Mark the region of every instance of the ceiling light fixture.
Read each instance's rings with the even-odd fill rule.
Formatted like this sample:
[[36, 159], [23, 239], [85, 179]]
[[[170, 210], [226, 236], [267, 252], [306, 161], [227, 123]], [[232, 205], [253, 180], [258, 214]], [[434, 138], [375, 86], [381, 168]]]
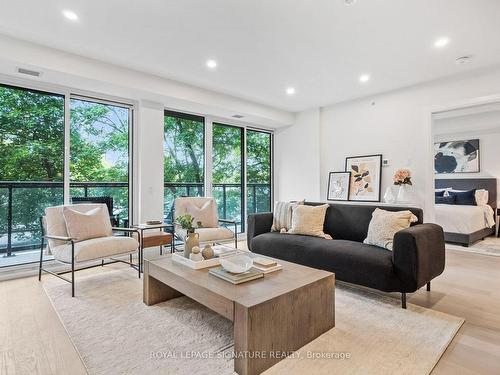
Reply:
[[288, 87], [286, 90], [286, 94], [289, 95], [293, 95], [297, 92], [296, 91], [294, 87]]
[[352, 4], [356, 3], [357, 0], [344, 0], [345, 4], [348, 5], [354, 5]]
[[359, 77], [359, 81], [362, 83], [365, 83], [369, 81], [371, 77], [369, 77], [371, 76], [367, 74], [363, 74]]
[[64, 17], [71, 21], [77, 21], [78, 19], [78, 15], [73, 11], [69, 10], [65, 10], [61, 13], [63, 13]]
[[208, 59], [210, 60], [207, 60], [206, 64], [207, 68], [211, 69], [212, 70], [216, 69], [218, 64], [217, 65], [217, 61], [213, 59]]
[[435, 41], [434, 46], [437, 48], [442, 48], [449, 44], [450, 40], [448, 37], [440, 37]]

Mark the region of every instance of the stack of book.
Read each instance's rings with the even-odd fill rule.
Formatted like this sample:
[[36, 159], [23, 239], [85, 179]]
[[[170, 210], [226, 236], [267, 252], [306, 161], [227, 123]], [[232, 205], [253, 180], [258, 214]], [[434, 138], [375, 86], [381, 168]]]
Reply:
[[242, 273], [231, 273], [225, 270], [221, 266], [209, 269], [209, 273], [233, 284], [239, 284], [260, 278], [261, 278], [265, 275], [259, 271], [254, 269], [250, 269], [249, 271]]
[[255, 269], [263, 273], [268, 273], [283, 269], [282, 268], [282, 265], [277, 263], [277, 262], [272, 259], [261, 257], [254, 257], [253, 260], [253, 269]]

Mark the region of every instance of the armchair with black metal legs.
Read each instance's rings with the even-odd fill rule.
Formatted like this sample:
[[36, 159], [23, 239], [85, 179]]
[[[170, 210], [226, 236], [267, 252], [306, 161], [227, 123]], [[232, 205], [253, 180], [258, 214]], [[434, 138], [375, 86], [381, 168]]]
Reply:
[[[72, 296], [75, 297], [75, 272], [82, 270], [119, 262], [127, 264], [138, 271], [138, 277], [141, 278], [141, 249], [139, 245], [140, 237], [139, 231], [134, 228], [122, 228], [112, 227], [110, 222], [109, 226], [110, 232], [105, 236], [78, 241], [69, 236], [63, 214], [64, 207], [68, 207], [83, 214], [91, 211], [99, 214], [106, 215], [104, 220], [109, 220], [105, 204], [81, 204], [77, 205], [49, 207], [45, 210], [45, 216], [40, 219], [42, 231], [42, 240], [40, 252], [39, 275], [41, 281], [42, 272], [46, 272], [67, 282], [72, 285]], [[43, 267], [43, 255], [46, 242], [47, 242], [47, 252], [53, 255], [55, 260], [61, 263], [71, 265], [71, 270], [59, 272], [50, 271]], [[138, 253], [138, 262], [134, 265], [132, 257], [133, 253]], [[119, 231], [127, 234], [124, 236], [115, 236], [111, 234]], [[71, 279], [61, 276], [71, 272]], [[120, 258], [129, 254], [129, 261]], [[133, 232], [137, 234], [137, 239], [132, 237]], [[77, 264], [84, 264], [76, 269]], [[101, 260], [97, 265], [93, 262]], [[103, 209], [95, 211], [96, 208]]]
[[[213, 197], [180, 197], [175, 199], [174, 203], [173, 218], [174, 224], [178, 216], [189, 214], [194, 217], [193, 223], [201, 222], [202, 226], [195, 228], [195, 232], [199, 234], [199, 241], [202, 243], [217, 243], [234, 242], [235, 249], [237, 246], [237, 223], [235, 220], [219, 219], [218, 214], [217, 205]], [[185, 240], [186, 231], [176, 224], [175, 227], [175, 236], [181, 240]], [[234, 231], [227, 228], [227, 225], [234, 225]]]

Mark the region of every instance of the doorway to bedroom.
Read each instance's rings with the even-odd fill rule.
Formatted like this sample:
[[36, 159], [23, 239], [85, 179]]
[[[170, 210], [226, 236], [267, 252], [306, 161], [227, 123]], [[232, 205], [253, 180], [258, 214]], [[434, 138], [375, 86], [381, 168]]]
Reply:
[[500, 240], [498, 236], [498, 225], [500, 182], [500, 102], [486, 103], [433, 113], [432, 118], [432, 143], [434, 170], [434, 196], [435, 222], [443, 227], [448, 248], [464, 250], [500, 256]]

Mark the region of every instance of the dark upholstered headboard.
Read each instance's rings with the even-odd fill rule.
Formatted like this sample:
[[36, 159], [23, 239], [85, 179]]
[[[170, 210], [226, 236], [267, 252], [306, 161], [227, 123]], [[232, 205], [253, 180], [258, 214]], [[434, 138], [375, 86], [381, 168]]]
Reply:
[[459, 179], [435, 179], [435, 188], [437, 189], [450, 187], [457, 190], [461, 190], [482, 189], [488, 190], [489, 194], [489, 200], [488, 204], [494, 209], [498, 208], [497, 207], [497, 178], [472, 178], [468, 179], [463, 178]]

